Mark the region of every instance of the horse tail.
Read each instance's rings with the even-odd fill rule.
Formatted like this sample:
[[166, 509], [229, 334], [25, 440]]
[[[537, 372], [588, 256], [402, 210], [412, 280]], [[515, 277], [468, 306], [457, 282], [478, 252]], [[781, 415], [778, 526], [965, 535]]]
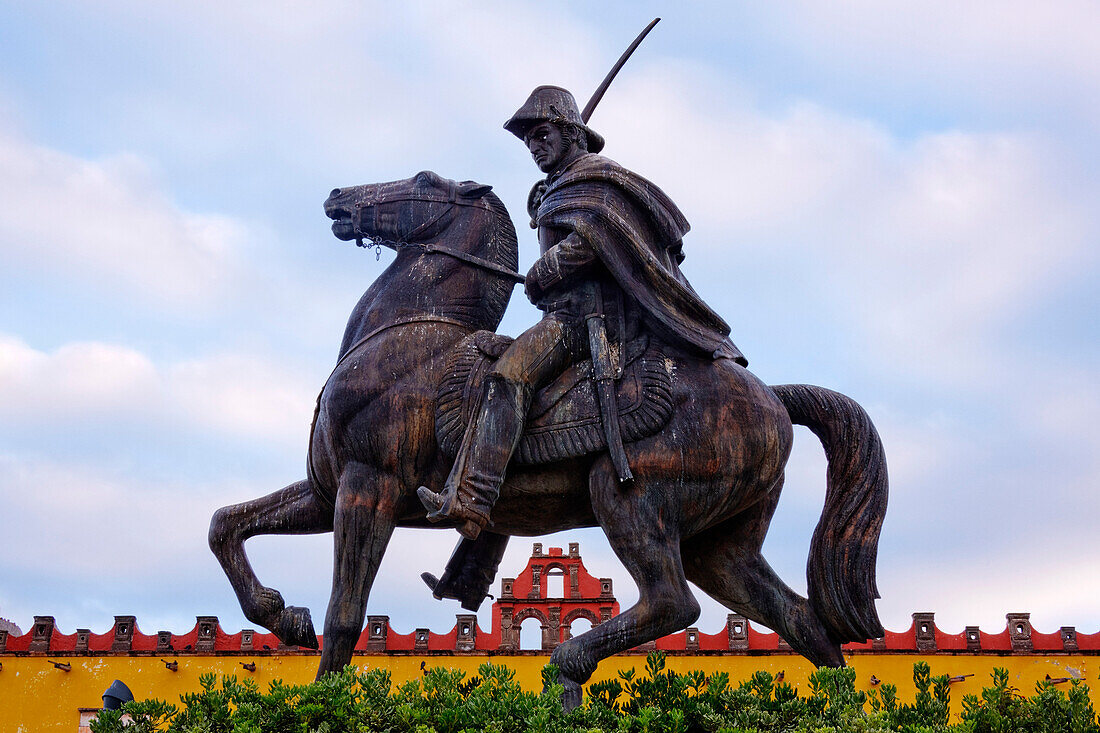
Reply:
[[808, 427], [822, 442], [827, 458], [827, 486], [824, 508], [812, 538], [807, 566], [809, 601], [835, 642], [842, 643], [883, 637], [884, 632], [873, 602], [879, 597], [875, 575], [878, 540], [887, 505], [888, 483], [885, 453], [878, 433], [867, 413], [851, 398], [834, 391], [812, 385], [782, 385], [771, 387], [786, 408], [793, 423]]

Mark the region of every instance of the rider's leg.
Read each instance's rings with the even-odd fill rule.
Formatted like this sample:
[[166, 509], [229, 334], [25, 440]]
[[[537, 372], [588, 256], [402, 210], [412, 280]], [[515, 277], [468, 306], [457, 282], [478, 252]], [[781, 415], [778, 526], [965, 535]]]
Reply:
[[507, 465], [522, 433], [524, 420], [532, 391], [526, 384], [510, 381], [495, 373], [486, 376], [480, 411], [466, 432], [454, 467], [441, 493], [437, 495], [422, 486], [418, 491], [418, 496], [429, 511], [428, 518], [434, 521], [449, 517], [460, 521], [459, 532], [468, 539], [475, 539], [488, 522], [492, 507], [498, 495]]
[[437, 521], [447, 517], [460, 521], [459, 532], [466, 537], [473, 540], [488, 523], [491, 510], [499, 494], [507, 466], [520, 439], [533, 392], [562, 372], [573, 360], [582, 342], [575, 326], [549, 315], [520, 335], [503, 354], [485, 379], [480, 407], [465, 434], [454, 465], [442, 491], [437, 494], [422, 486], [417, 495], [429, 511], [428, 518]]

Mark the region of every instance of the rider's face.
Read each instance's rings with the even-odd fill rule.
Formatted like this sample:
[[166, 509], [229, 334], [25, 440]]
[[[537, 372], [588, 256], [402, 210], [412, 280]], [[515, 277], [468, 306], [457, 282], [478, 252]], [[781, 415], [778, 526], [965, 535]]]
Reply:
[[548, 123], [541, 123], [528, 131], [524, 138], [526, 144], [536, 164], [542, 172], [549, 174], [558, 169], [565, 160], [572, 147], [571, 142], [564, 137], [560, 129], [555, 125]]

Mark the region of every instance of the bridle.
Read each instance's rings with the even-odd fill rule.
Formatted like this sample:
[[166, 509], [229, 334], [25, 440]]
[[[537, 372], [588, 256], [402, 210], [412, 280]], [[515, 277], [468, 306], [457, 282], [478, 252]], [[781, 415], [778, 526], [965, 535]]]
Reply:
[[[356, 244], [360, 247], [376, 246], [376, 256], [380, 256], [381, 246], [384, 243], [398, 251], [410, 249], [418, 250], [425, 254], [443, 254], [510, 279], [515, 283], [525, 282], [524, 276], [503, 266], [480, 257], [439, 244], [411, 241], [424, 232], [458, 206], [491, 210], [487, 205], [482, 205], [480, 198], [475, 202], [458, 200], [456, 182], [447, 180], [447, 196], [401, 194], [389, 197], [385, 196], [357, 202], [351, 218]], [[372, 239], [363, 228], [363, 211], [369, 208], [373, 216], [373, 230], [378, 230], [378, 205], [397, 202], [410, 202], [447, 204], [439, 212], [420, 224], [398, 241]], [[364, 243], [365, 238], [370, 245]]]

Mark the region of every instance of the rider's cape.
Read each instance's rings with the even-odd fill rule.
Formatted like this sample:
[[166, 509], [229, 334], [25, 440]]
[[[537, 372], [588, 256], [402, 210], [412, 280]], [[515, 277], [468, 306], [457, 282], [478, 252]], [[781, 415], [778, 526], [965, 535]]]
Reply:
[[716, 359], [729, 358], [746, 367], [747, 361], [729, 338], [730, 328], [696, 293], [678, 267], [683, 258], [682, 239], [691, 226], [672, 200], [656, 185], [605, 157], [587, 153], [549, 180], [536, 214], [537, 225], [559, 227], [575, 231], [590, 244], [620, 286], [647, 311], [647, 323], [665, 340]]

